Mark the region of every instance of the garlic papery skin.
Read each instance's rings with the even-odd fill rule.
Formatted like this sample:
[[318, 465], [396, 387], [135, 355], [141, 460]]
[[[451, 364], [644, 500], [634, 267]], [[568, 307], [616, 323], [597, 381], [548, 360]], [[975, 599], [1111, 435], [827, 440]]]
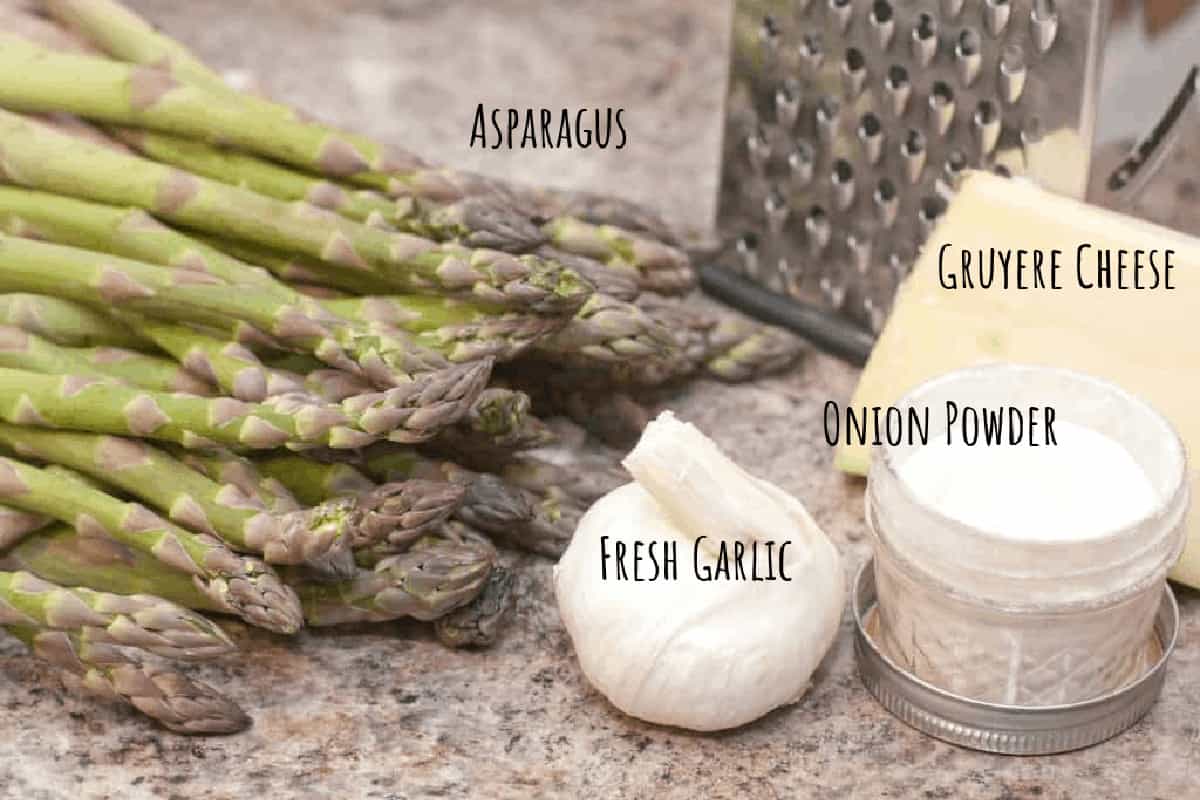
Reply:
[[[642, 460], [637, 447], [627, 463], [639, 481], [618, 488], [595, 503], [582, 520], [569, 547], [555, 569], [554, 584], [560, 613], [587, 679], [621, 711], [649, 722], [709, 732], [740, 726], [801, 697], [838, 631], [845, 602], [844, 575], [838, 552], [799, 502], [774, 486], [746, 474], [715, 447], [697, 447], [700, 432], [668, 415], [651, 423], [642, 440], [654, 443], [653, 458]], [[789, 542], [782, 568], [790, 580], [748, 581], [702, 580], [694, 566], [713, 568], [720, 543]], [[677, 542], [678, 569], [676, 578], [637, 582], [601, 578], [602, 540], [610, 555], [618, 542]], [[694, 546], [700, 535], [712, 546]]]

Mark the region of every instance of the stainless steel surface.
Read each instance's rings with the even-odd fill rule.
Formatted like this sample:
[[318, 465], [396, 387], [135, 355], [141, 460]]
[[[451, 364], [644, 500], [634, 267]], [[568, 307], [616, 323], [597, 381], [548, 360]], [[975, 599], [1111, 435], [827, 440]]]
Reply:
[[890, 660], [876, 645], [871, 632], [875, 601], [873, 560], [868, 560], [859, 570], [853, 586], [852, 609], [855, 625], [855, 653], [860, 676], [865, 686], [890, 713], [916, 729], [947, 742], [977, 750], [1010, 755], [1045, 755], [1088, 747], [1114, 737], [1141, 719], [1156, 701], [1162, 690], [1168, 660], [1173, 650], [1179, 626], [1179, 609], [1169, 586], [1165, 586], [1155, 625], [1156, 641], [1147, 644], [1160, 650], [1158, 659], [1147, 659], [1152, 666], [1139, 679], [1112, 693], [1083, 702], [1051, 706], [1017, 706], [983, 702], [951, 694], [913, 676]]
[[735, 13], [718, 223], [724, 262], [777, 292], [822, 303], [878, 330], [883, 323], [895, 288], [966, 168], [987, 168], [1029, 177], [1061, 193], [1084, 195], [1092, 144], [1101, 47], [1109, 9], [1108, 0], [909, 0], [737, 0]]

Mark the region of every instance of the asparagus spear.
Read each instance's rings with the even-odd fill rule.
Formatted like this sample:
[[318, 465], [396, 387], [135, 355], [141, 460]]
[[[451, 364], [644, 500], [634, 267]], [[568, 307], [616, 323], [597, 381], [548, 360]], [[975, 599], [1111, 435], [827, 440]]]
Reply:
[[217, 92], [233, 92], [219, 76], [206, 66], [181, 44], [155, 30], [152, 26], [119, 3], [112, 0], [43, 0], [43, 5], [52, 17], [89, 38], [103, 50], [123, 60], [135, 63], [164, 65], [179, 81], [195, 84]]
[[337, 582], [319, 582], [296, 580], [291, 584], [300, 598], [307, 624], [315, 626], [360, 622], [386, 621], [408, 616], [423, 620], [433, 620], [471, 601], [482, 591], [493, 565], [493, 554], [479, 548], [444, 542], [438, 542], [381, 560], [372, 570], [360, 570], [352, 580]]
[[211, 246], [236, 259], [259, 266], [290, 285], [302, 283], [324, 287], [331, 287], [350, 292], [365, 294], [384, 294], [392, 290], [387, 281], [367, 272], [348, 270], [332, 270], [320, 260], [275, 249], [239, 239], [234, 239], [210, 233], [198, 233], [197, 236]]
[[383, 541], [397, 547], [414, 541], [446, 520], [464, 500], [465, 491], [461, 486], [449, 482], [415, 479], [377, 484], [350, 465], [343, 463], [324, 463], [290, 455], [277, 454], [258, 459], [256, 465], [261, 474], [277, 479], [301, 502], [314, 506], [345, 501], [349, 498], [381, 498], [361, 526], [363, 534], [352, 538], [352, 546], [356, 548]]
[[48, 375], [83, 375], [97, 377], [110, 377], [157, 391], [209, 395], [213, 394], [212, 386], [169, 360], [130, 351], [106, 348], [91, 350], [62, 347], [18, 328], [0, 324], [0, 367], [28, 370]]
[[134, 349], [144, 349], [150, 346], [149, 342], [107, 315], [75, 302], [51, 296], [20, 293], [0, 293], [0, 322], [38, 335], [59, 345], [74, 347], [107, 346]]
[[279, 481], [262, 473], [253, 461], [238, 454], [223, 449], [187, 450], [172, 448], [171, 452], [187, 465], [216, 482], [233, 485], [266, 508], [277, 513], [297, 510], [303, 507], [297, 498]]
[[23, 571], [0, 573], [0, 625], [14, 625], [83, 633], [93, 642], [138, 648], [161, 656], [183, 660], [204, 660], [231, 653], [237, 648], [218, 626], [202, 616], [155, 596], [143, 594], [122, 595], [99, 592], [84, 588], [63, 588]]
[[492, 311], [475, 304], [448, 299], [413, 295], [390, 295], [329, 299], [321, 301], [324, 306], [340, 316], [353, 320], [370, 322], [394, 327], [414, 334], [417, 342], [444, 354], [452, 362], [471, 360], [491, 355], [502, 361], [510, 360], [569, 323], [565, 318]]
[[[383, 232], [305, 203], [288, 203], [59, 133], [12, 113], [0, 112], [0, 133], [5, 143], [5, 170], [10, 180], [30, 187], [111, 204], [138, 207], [184, 226], [304, 254], [322, 262], [327, 270], [362, 272], [402, 290], [472, 296], [496, 305], [558, 314], [575, 310], [585, 299], [591, 288], [574, 273], [532, 256], [514, 256], [491, 250], [474, 250], [451, 244], [438, 244], [408, 234]], [[23, 107], [6, 92], [6, 54], [25, 46], [0, 36], [0, 103]], [[46, 60], [66, 56], [35, 57], [40, 69], [53, 67]]]
[[374, 520], [375, 499], [366, 497], [346, 502], [278, 513], [267, 510], [264, 505], [231, 484], [220, 484], [166, 453], [136, 440], [85, 433], [43, 430], [0, 423], [0, 442], [20, 454], [46, 462], [67, 466], [143, 501], [178, 524], [197, 532], [217, 536], [237, 551], [261, 554], [269, 564], [295, 564], [316, 561], [367, 536], [365, 519]]
[[590, 505], [604, 495], [631, 481], [630, 476], [617, 462], [584, 461], [575, 456], [569, 461], [550, 461], [531, 454], [516, 454], [500, 473], [501, 477], [510, 484], [537, 493], [543, 493], [553, 490], [560, 491], [585, 506]]
[[594, 259], [558, 249], [549, 245], [542, 245], [533, 251], [535, 255], [562, 265], [578, 274], [592, 284], [596, 292], [624, 302], [632, 302], [640, 295], [641, 288], [634, 270], [614, 268]]
[[514, 574], [503, 565], [497, 565], [492, 570], [481, 592], [469, 603], [435, 620], [434, 625], [436, 635], [441, 643], [452, 648], [475, 647], [486, 647], [494, 643], [502, 626], [506, 622], [514, 603]]
[[[119, 315], [131, 321], [131, 326], [151, 339], [186, 368], [189, 374], [199, 375], [236, 399], [254, 402], [263, 401], [269, 394], [269, 372], [249, 349], [240, 343], [220, 339], [182, 325], [135, 315]], [[296, 386], [288, 385], [285, 390], [294, 390]], [[156, 388], [137, 383], [145, 388]]]
[[750, 380], [782, 370], [794, 363], [804, 349], [800, 339], [783, 329], [755, 324], [731, 317], [722, 321], [710, 335], [710, 354], [705, 363], [705, 369], [711, 375], [725, 381], [738, 382]]
[[44, 240], [88, 250], [112, 254], [139, 261], [207, 273], [230, 283], [253, 285], [263, 290], [275, 289], [283, 293], [283, 298], [290, 301], [293, 297], [262, 268], [242, 262], [207, 244], [173, 229], [139, 208], [119, 207], [21, 187], [0, 185], [0, 228], [14, 235]]
[[226, 734], [245, 730], [251, 723], [249, 717], [235, 704], [207, 685], [191, 680], [169, 667], [142, 664], [118, 648], [108, 644], [90, 641], [88, 637], [70, 632], [9, 625], [7, 630], [26, 644], [33, 654], [63, 671], [64, 682], [70, 687], [87, 691], [109, 699], [127, 703], [172, 731], [187, 734]]
[[539, 341], [535, 347], [539, 357], [557, 362], [583, 366], [670, 356], [675, 346], [675, 341], [670, 330], [658, 323], [634, 305], [600, 294], [594, 294], [567, 324], [564, 328]]
[[558, 249], [600, 261], [610, 268], [632, 271], [642, 289], [667, 294], [685, 293], [696, 287], [696, 276], [684, 252], [662, 242], [610, 225], [596, 225], [568, 217], [556, 217], [542, 226], [551, 244]]
[[0, 506], [0, 553], [9, 548], [26, 537], [30, 533], [47, 528], [54, 523], [53, 518], [43, 515], [3, 506]]
[[252, 449], [272, 449], [283, 446], [300, 447], [321, 445], [336, 448], [358, 448], [373, 440], [369, 434], [347, 426], [345, 416], [330, 406], [301, 408], [292, 413], [282, 413], [264, 405], [246, 403], [229, 398], [213, 398], [148, 391], [126, 387], [113, 382], [77, 376], [51, 376], [0, 367], [0, 419], [17, 424], [70, 429], [171, 441], [191, 448], [219, 444]]
[[153, 555], [164, 563], [191, 576], [198, 588], [206, 593], [228, 613], [239, 615], [251, 623], [279, 632], [292, 633], [300, 626], [293, 596], [264, 563], [252, 558], [237, 556], [214, 537], [183, 530], [138, 504], [126, 503], [76, 481], [9, 458], [0, 458], [0, 496], [6, 504], [37, 513], [45, 514], [74, 525], [85, 535], [110, 538]]
[[587, 192], [558, 190], [545, 187], [522, 187], [515, 189], [525, 203], [536, 216], [547, 220], [559, 217], [573, 217], [595, 225], [608, 225], [649, 236], [669, 245], [677, 245], [674, 231], [658, 213], [643, 205], [619, 198]]
[[116, 131], [118, 138], [149, 158], [222, 182], [245, 187], [266, 196], [285, 201], [303, 201], [338, 213], [350, 219], [372, 225], [396, 229], [437, 241], [456, 241], [474, 248], [480, 247], [512, 252], [528, 252], [543, 242], [546, 236], [523, 215], [494, 198], [473, 196], [444, 206], [416, 198], [394, 199], [370, 190], [352, 189], [334, 181], [300, 172], [255, 156], [160, 132], [124, 128]]

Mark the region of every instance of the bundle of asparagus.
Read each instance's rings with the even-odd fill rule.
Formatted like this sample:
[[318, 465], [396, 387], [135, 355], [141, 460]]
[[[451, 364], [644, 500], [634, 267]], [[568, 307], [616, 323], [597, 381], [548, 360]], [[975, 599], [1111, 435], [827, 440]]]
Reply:
[[308, 626], [413, 618], [434, 622], [434, 634], [449, 647], [489, 645], [504, 622], [514, 585], [513, 562], [492, 544], [557, 558], [588, 503], [624, 478], [614, 459], [543, 457], [559, 430], [536, 415], [565, 415], [607, 441], [621, 441], [645, 425], [647, 390], [697, 374], [744, 381], [783, 367], [799, 353], [795, 339], [683, 300], [696, 282], [688, 261], [656, 214], [619, 200], [508, 185], [440, 165], [312, 119], [272, 100], [237, 92], [185, 48], [111, 0], [4, 0], [0, 37], [0, 570], [0, 624], [77, 685], [127, 703], [177, 732], [214, 733], [241, 730], [250, 718], [216, 690], [136, 659], [136, 650], [183, 659], [226, 657], [233, 648], [221, 628], [197, 612], [232, 616], [284, 636]]

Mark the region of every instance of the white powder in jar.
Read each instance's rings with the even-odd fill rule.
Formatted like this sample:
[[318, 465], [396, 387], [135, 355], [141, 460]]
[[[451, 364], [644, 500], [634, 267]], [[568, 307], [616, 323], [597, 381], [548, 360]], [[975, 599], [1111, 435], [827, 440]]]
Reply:
[[1156, 504], [1156, 493], [1147, 475], [1124, 446], [1094, 429], [1060, 420], [1054, 424], [1057, 446], [992, 446], [932, 443], [916, 449], [898, 468], [899, 477], [920, 500], [946, 516], [984, 531], [1018, 540], [1081, 540], [1101, 537], [1148, 515]]

